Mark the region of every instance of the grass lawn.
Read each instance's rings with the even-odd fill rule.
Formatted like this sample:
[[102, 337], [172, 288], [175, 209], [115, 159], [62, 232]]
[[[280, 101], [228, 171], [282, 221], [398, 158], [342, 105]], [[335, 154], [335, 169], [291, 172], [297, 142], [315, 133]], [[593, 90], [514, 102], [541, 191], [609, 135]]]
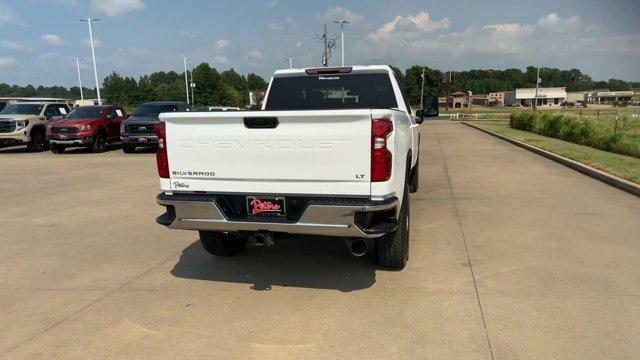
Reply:
[[543, 149], [604, 171], [633, 182], [640, 184], [640, 159], [636, 158], [604, 151], [589, 147], [568, 142], [561, 140], [540, 135], [533, 133], [510, 128], [507, 121], [495, 120], [497, 121], [472, 121], [471, 123], [480, 127]]

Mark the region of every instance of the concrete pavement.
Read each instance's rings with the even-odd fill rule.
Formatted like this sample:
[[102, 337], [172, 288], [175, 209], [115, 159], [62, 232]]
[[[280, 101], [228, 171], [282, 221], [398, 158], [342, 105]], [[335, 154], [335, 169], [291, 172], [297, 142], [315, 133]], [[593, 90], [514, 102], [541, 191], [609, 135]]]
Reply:
[[457, 123], [434, 121], [422, 124], [421, 190], [412, 196], [412, 234], [409, 265], [401, 273], [377, 268], [371, 256], [356, 259], [348, 255], [340, 238], [292, 237], [280, 240], [274, 248], [251, 248], [236, 258], [213, 258], [200, 247], [196, 233], [167, 230], [153, 222], [162, 209], [154, 203], [158, 187], [153, 153], [126, 155], [119, 150], [97, 155], [78, 151], [62, 154], [30, 154], [10, 149], [0, 149], [0, 200], [4, 208], [0, 221], [0, 355], [6, 358], [138, 358], [313, 359], [360, 358], [531, 359], [633, 359], [640, 351], [640, 200], [541, 157]]

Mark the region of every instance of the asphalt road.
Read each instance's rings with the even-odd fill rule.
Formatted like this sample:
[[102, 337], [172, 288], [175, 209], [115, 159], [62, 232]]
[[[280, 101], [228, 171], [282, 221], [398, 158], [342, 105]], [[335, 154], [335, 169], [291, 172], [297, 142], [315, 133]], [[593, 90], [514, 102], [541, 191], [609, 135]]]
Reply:
[[296, 237], [280, 240], [274, 248], [252, 248], [236, 258], [212, 258], [201, 248], [195, 232], [171, 231], [154, 223], [162, 209], [154, 203], [158, 187], [153, 153], [126, 155], [119, 150], [95, 155], [80, 151], [62, 154], [30, 154], [11, 149], [0, 149], [0, 356], [8, 358], [189, 358], [260, 359], [635, 359], [640, 351], [640, 200], [546, 159], [465, 126], [444, 121], [433, 121], [422, 124], [421, 190], [412, 196], [411, 260], [403, 272], [388, 271], [375, 267], [372, 257], [354, 258], [348, 255], [341, 239]]

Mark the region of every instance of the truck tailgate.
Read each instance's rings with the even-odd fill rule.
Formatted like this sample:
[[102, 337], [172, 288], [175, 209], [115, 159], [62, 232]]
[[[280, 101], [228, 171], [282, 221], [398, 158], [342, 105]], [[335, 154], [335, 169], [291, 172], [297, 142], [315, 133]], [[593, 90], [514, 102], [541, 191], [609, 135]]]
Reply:
[[370, 195], [370, 178], [371, 112], [367, 110], [322, 110], [318, 111], [279, 111], [200, 113], [163, 113], [159, 118], [166, 123], [167, 147], [172, 191], [192, 191], [280, 194]]

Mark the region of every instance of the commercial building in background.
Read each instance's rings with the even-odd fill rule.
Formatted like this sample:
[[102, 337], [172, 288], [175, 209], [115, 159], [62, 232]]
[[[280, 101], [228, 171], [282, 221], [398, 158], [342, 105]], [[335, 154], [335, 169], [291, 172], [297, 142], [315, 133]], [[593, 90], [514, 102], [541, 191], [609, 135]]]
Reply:
[[[537, 106], [560, 106], [567, 98], [566, 87], [550, 87], [548, 88], [539, 88], [537, 95]], [[510, 106], [519, 106], [532, 107], [536, 97], [536, 88], [521, 88], [514, 91], [507, 91], [505, 97], [505, 105]]]
[[97, 105], [99, 104], [97, 99], [86, 99], [82, 100], [76, 100], [74, 101], [74, 105], [75, 107], [84, 106], [90, 106]]
[[488, 94], [474, 94], [472, 95], [471, 96], [471, 104], [474, 106], [488, 106], [488, 104], [490, 100], [490, 98]]
[[589, 93], [590, 92], [583, 91], [581, 92], [567, 92], [567, 97], [565, 101], [574, 103], [579, 102], [585, 102]]
[[495, 102], [494, 106], [504, 106], [505, 104], [505, 92], [493, 92], [488, 94], [489, 100], [491, 102]]
[[588, 103], [599, 104], [616, 104], [625, 102], [628, 103], [633, 103], [634, 93], [633, 91], [596, 91], [594, 92], [590, 92], [586, 94], [586, 100]]

